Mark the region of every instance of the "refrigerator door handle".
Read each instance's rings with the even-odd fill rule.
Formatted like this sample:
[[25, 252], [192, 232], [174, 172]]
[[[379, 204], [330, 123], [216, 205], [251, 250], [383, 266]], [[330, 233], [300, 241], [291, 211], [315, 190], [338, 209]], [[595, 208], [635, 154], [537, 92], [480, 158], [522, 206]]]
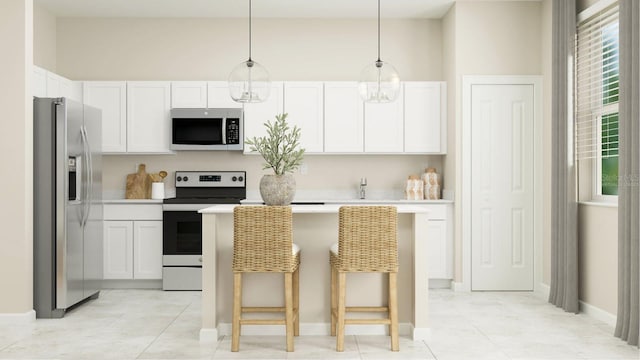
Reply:
[[93, 195], [94, 187], [93, 178], [94, 174], [93, 163], [93, 155], [92, 153], [86, 126], [82, 126], [85, 134], [86, 144], [88, 159], [89, 168], [88, 177], [88, 181], [89, 187], [87, 201], [88, 199], [87, 214], [85, 224], [88, 222], [93, 204], [94, 198], [94, 193]]
[[89, 156], [87, 153], [87, 147], [88, 149], [86, 133], [83, 125], [80, 129], [81, 135], [82, 147], [83, 155], [83, 159], [85, 163], [84, 170], [84, 174], [82, 181], [82, 190], [84, 194], [82, 198], [83, 201], [82, 208], [81, 227], [85, 228], [84, 227], [87, 221], [88, 217], [89, 194], [90, 190], [89, 182], [90, 172]]

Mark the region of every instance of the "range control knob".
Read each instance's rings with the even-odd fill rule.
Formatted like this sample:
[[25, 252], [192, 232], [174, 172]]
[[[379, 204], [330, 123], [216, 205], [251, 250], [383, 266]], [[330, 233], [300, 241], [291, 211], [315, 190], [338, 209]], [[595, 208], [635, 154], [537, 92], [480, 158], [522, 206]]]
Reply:
[[183, 179], [184, 181], [188, 181], [188, 177], [186, 176], [184, 176]]
[[238, 179], [238, 181], [242, 182], [244, 179], [241, 175]]
[[239, 179], [235, 176], [233, 176], [232, 179], [233, 182], [237, 181]]
[[182, 177], [178, 176], [176, 180], [177, 181], [179, 182], [182, 181]]

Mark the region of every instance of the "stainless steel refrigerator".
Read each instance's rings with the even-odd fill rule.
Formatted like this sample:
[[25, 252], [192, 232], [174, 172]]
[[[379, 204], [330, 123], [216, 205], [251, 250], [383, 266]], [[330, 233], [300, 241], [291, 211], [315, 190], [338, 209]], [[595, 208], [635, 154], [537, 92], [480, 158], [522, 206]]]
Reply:
[[60, 318], [71, 307], [89, 298], [97, 298], [101, 287], [103, 268], [102, 254], [103, 248], [102, 166], [101, 155], [101, 110], [62, 98], [34, 98], [34, 308], [38, 318]]

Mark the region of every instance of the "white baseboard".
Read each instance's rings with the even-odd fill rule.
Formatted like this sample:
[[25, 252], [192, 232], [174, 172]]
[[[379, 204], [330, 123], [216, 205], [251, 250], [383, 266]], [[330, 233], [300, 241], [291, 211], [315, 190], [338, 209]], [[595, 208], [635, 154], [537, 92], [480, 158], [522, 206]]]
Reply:
[[453, 291], [460, 292], [466, 292], [470, 291], [470, 289], [466, 289], [465, 286], [466, 285], [462, 282], [458, 282], [452, 281], [452, 287]]
[[102, 288], [105, 289], [162, 289], [162, 280], [124, 280], [108, 279], [102, 281]]
[[549, 300], [550, 286], [548, 285], [543, 283], [539, 283], [537, 288], [535, 290], [535, 294], [539, 297], [545, 300]]
[[453, 281], [449, 279], [429, 279], [429, 289], [451, 289], [453, 285]]
[[[285, 329], [283, 325], [242, 325], [242, 335], [285, 336]], [[388, 326], [382, 325], [346, 325], [345, 330], [345, 335], [388, 335]], [[330, 323], [300, 323], [300, 336], [330, 336]], [[220, 323], [216, 329], [201, 329], [200, 334], [200, 341], [203, 342], [203, 334], [212, 331], [216, 331], [216, 336], [230, 336], [232, 327], [230, 323]], [[398, 327], [399, 334], [405, 336], [415, 336], [415, 332], [411, 323], [400, 323]], [[423, 331], [428, 329], [417, 329]]]
[[24, 324], [32, 322], [36, 320], [36, 313], [33, 309], [23, 313], [0, 313], [0, 325], [9, 325]]
[[413, 328], [412, 331], [412, 337], [413, 341], [425, 341], [429, 342], [431, 339], [431, 329], [429, 328]]
[[219, 337], [217, 329], [207, 328], [201, 328], [199, 335], [199, 339], [200, 343], [203, 343], [212, 344], [217, 342]]
[[597, 307], [582, 301], [580, 301], [580, 309], [584, 314], [596, 319], [602, 321], [611, 326], [615, 327], [617, 320], [617, 316]]

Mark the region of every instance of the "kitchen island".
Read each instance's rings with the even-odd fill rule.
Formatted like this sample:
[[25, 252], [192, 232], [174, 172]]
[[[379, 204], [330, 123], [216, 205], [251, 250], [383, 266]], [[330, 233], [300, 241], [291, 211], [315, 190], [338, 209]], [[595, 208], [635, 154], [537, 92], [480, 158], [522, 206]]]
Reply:
[[[294, 242], [301, 247], [300, 282], [300, 335], [330, 335], [330, 290], [329, 246], [338, 241], [338, 212], [340, 204], [324, 205], [292, 205]], [[200, 341], [216, 341], [220, 335], [230, 335], [231, 329], [233, 278], [231, 265], [233, 252], [233, 208], [238, 205], [217, 205], [199, 211], [202, 215], [203, 241], [202, 327], [200, 333]], [[398, 213], [398, 244], [400, 270], [398, 276], [399, 331], [403, 335], [409, 335], [415, 340], [424, 340], [429, 338], [428, 315], [428, 299], [427, 248], [426, 235], [429, 210], [422, 206], [400, 203], [397, 207]], [[284, 303], [283, 276], [272, 274], [250, 274], [243, 278], [243, 300], [245, 306], [280, 306]], [[386, 289], [381, 274], [360, 273], [347, 275], [347, 306], [380, 306], [386, 303]], [[284, 326], [243, 326], [242, 335], [284, 335]], [[385, 334], [386, 327], [378, 325], [365, 326], [347, 326], [347, 334]]]

